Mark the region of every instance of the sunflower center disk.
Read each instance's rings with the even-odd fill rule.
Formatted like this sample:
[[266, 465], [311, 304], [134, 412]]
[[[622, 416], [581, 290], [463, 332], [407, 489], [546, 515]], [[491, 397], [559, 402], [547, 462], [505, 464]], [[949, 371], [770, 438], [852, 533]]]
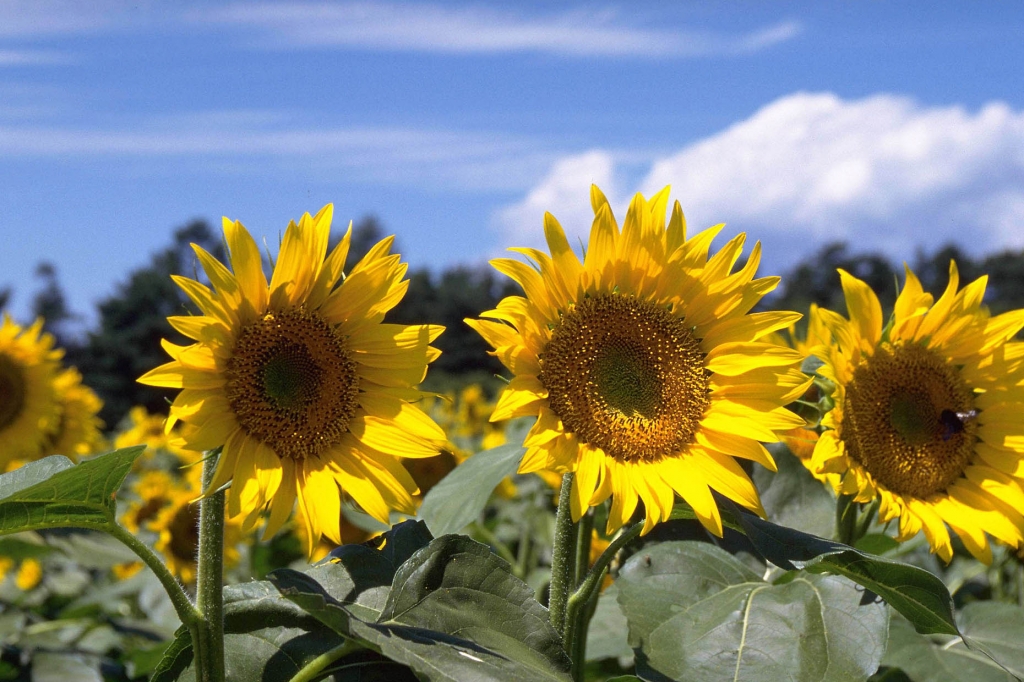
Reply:
[[11, 359], [5, 355], [0, 354], [0, 430], [4, 429], [15, 421], [24, 407], [26, 389], [24, 373], [21, 367]]
[[573, 432], [584, 442], [603, 450], [606, 454], [624, 462], [653, 462], [677, 453], [692, 441], [709, 402], [709, 374], [704, 367], [704, 354], [689, 328], [669, 311], [650, 302], [619, 294], [604, 294], [585, 298], [563, 315], [542, 355], [540, 380], [549, 392], [549, 406], [561, 419], [567, 431]]
[[971, 458], [977, 426], [972, 393], [953, 366], [937, 354], [917, 344], [891, 346], [886, 344], [856, 370], [847, 389], [841, 435], [850, 455], [870, 473], [875, 480], [894, 493], [921, 498], [946, 490], [963, 472]]
[[191, 563], [195, 561], [197, 554], [198, 540], [199, 504], [188, 504], [181, 506], [168, 523], [168, 531], [170, 535], [170, 541], [168, 547], [169, 553], [184, 563]]
[[237, 341], [227, 368], [227, 397], [239, 423], [247, 433], [271, 447], [279, 456], [299, 459], [309, 456], [317, 456], [341, 440], [358, 405], [359, 380], [356, 365], [343, 339], [318, 315], [298, 309], [266, 314], [243, 330]]

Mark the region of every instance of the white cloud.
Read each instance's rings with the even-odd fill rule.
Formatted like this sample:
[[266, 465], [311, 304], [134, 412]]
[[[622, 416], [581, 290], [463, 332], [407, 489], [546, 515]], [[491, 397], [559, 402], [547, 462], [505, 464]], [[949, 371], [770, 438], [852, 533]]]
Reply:
[[746, 33], [730, 34], [682, 29], [648, 28], [624, 23], [615, 11], [580, 10], [542, 16], [531, 16], [493, 9], [484, 5], [453, 7], [427, 3], [359, 2], [262, 2], [233, 4], [210, 10], [197, 10], [190, 16], [199, 23], [250, 26], [265, 29], [271, 41], [286, 47], [336, 47], [399, 51], [425, 51], [459, 53], [482, 53], [536, 51], [572, 55], [620, 55], [693, 57], [707, 55], [752, 53], [796, 37], [802, 29], [796, 21], [785, 21]]
[[613, 178], [614, 162], [612, 155], [605, 151], [595, 150], [558, 160], [547, 175], [532, 189], [522, 201], [499, 211], [495, 217], [497, 224], [505, 229], [511, 245], [539, 245], [542, 241], [543, 214], [547, 211], [553, 212], [572, 237], [587, 238], [593, 214], [589, 200], [589, 187], [595, 183], [611, 198], [614, 194], [614, 182]]
[[[827, 240], [845, 239], [858, 249], [881, 248], [896, 260], [912, 258], [915, 247], [931, 249], [952, 240], [977, 253], [1004, 247], [1024, 247], [1024, 113], [997, 101], [972, 112], [958, 106], [926, 107], [906, 97], [879, 95], [859, 100], [844, 100], [832, 94], [799, 93], [783, 97], [729, 128], [655, 161], [637, 189], [649, 194], [670, 183], [693, 228], [723, 222], [765, 242], [766, 262], [784, 266]], [[524, 219], [539, 197], [552, 198], [542, 209], [577, 219], [589, 204], [584, 186], [566, 193], [557, 170], [538, 183], [521, 202], [497, 213], [497, 222], [513, 237], [538, 228]], [[629, 193], [616, 192], [616, 206], [623, 205]], [[599, 164], [599, 173], [614, 177], [614, 170]], [[585, 168], [575, 167], [570, 179], [585, 175]], [[577, 230], [589, 230], [589, 218]]]

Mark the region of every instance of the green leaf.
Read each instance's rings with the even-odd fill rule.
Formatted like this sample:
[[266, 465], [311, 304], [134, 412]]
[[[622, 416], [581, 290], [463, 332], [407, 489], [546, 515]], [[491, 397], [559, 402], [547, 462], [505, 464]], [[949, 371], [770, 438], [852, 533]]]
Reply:
[[[343, 638], [323, 627], [320, 622], [285, 598], [266, 580], [225, 587], [225, 622], [224, 647], [226, 680], [241, 682], [287, 682], [306, 664], [343, 643]], [[191, 639], [187, 630], [181, 627], [153, 674], [152, 682], [191, 682], [197, 679]]]
[[82, 655], [54, 653], [42, 651], [37, 653], [33, 656], [32, 667], [32, 682], [67, 682], [72, 679], [78, 682], [102, 682], [103, 678], [96, 665], [87, 662]]
[[435, 540], [415, 554], [397, 570], [387, 601], [375, 622], [366, 619], [349, 604], [339, 601], [310, 576], [293, 571], [276, 571], [269, 577], [283, 594], [340, 634], [363, 641], [391, 659], [409, 666], [423, 679], [451, 682], [467, 680], [568, 680], [569, 663], [557, 635], [548, 622], [547, 611], [533, 598], [533, 590], [510, 573], [508, 564], [491, 553], [487, 547], [462, 536], [446, 536]]
[[26, 533], [25, 535], [4, 537], [0, 537], [0, 556], [9, 558], [18, 561], [26, 559], [37, 559], [47, 555], [55, 550], [44, 542], [36, 533]]
[[146, 447], [141, 445], [122, 449], [73, 465], [64, 457], [55, 456], [29, 463], [16, 471], [0, 476], [0, 535], [34, 529], [68, 527], [101, 528], [115, 523], [116, 506], [114, 497], [136, 458], [141, 455]]
[[963, 679], [975, 682], [999, 682], [1024, 678], [1024, 608], [1001, 602], [982, 601], [970, 603], [956, 615], [963, 638], [942, 635], [924, 636], [913, 632], [909, 624], [901, 619], [894, 619], [889, 645], [883, 664], [903, 670], [916, 682], [937, 682], [950, 679]]
[[597, 605], [590, 623], [587, 635], [586, 658], [588, 662], [609, 658], [633, 658], [633, 652], [627, 639], [628, 625], [627, 620], [618, 603], [618, 583], [613, 583], [599, 595]]
[[860, 538], [855, 544], [855, 548], [860, 551], [878, 555], [891, 551], [901, 545], [894, 537], [880, 533], [869, 533]]
[[481, 452], [472, 456], [453, 470], [427, 493], [418, 513], [435, 537], [459, 531], [479, 518], [492, 492], [504, 478], [515, 473], [525, 451], [521, 445], [509, 444]]
[[903, 615], [923, 634], [938, 633], [959, 634], [953, 615], [952, 598], [943, 582], [930, 572], [911, 565], [865, 553], [843, 544], [770, 523], [752, 515], [740, 512], [733, 504], [723, 505], [731, 511], [730, 515], [744, 530], [751, 543], [764, 558], [782, 568], [790, 570], [801, 568], [806, 571], [816, 573], [831, 573], [845, 576], [876, 593]]
[[824, 537], [831, 537], [834, 530], [835, 498], [823, 484], [815, 479], [799, 460], [784, 445], [769, 446], [778, 467], [778, 472], [772, 472], [761, 466], [755, 466], [752, 478], [759, 492], [762, 503], [769, 519], [774, 523]]
[[692, 542], [664, 542], [636, 553], [618, 574], [619, 602], [628, 618], [630, 643], [637, 649], [637, 672], [646, 679], [695, 681], [733, 679], [835, 682], [867, 679], [876, 670], [885, 648], [888, 616], [885, 605], [863, 601], [863, 592], [844, 579], [801, 572], [784, 584], [766, 584], [741, 561], [711, 544]]
[[[225, 658], [229, 678], [247, 682], [254, 680], [287, 680], [312, 659], [341, 644], [343, 639], [294, 602], [286, 598], [270, 581], [253, 581], [225, 587], [224, 594], [225, 633]], [[380, 551], [364, 545], [344, 545], [333, 551], [330, 558], [302, 572], [282, 569], [282, 573], [303, 584], [313, 586], [349, 608], [360, 617], [374, 621], [384, 607], [397, 566], [432, 539], [423, 522], [408, 521], [394, 527], [383, 535], [384, 548]], [[407, 668], [382, 659], [353, 654], [336, 663], [348, 672], [335, 674], [337, 680], [412, 679]], [[180, 630], [153, 677], [154, 682], [195, 679], [191, 641], [187, 632]]]

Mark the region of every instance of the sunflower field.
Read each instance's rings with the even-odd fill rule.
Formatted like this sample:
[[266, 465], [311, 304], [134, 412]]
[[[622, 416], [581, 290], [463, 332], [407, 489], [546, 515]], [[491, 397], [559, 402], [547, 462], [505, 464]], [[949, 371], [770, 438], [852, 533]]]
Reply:
[[[42, 318], [21, 323], [4, 313], [0, 338], [0, 680], [293, 681], [707, 681], [732, 680], [978, 682], [1024, 679], [1024, 340], [1024, 309], [986, 298], [990, 275], [963, 261], [903, 271], [894, 287], [868, 269], [829, 262], [830, 289], [813, 292], [805, 270], [796, 296], [773, 297], [781, 278], [757, 275], [762, 247], [742, 234], [713, 247], [722, 225], [694, 231], [667, 188], [649, 198], [637, 194], [620, 218], [594, 185], [589, 240], [574, 249], [555, 215], [543, 216], [546, 250], [514, 247], [492, 262], [494, 279], [456, 281], [450, 297], [497, 291], [486, 306], [431, 320], [431, 306], [405, 307], [412, 280], [391, 236], [367, 241], [352, 227], [335, 239], [331, 204], [288, 225], [271, 255], [238, 219], [223, 219], [223, 242], [199, 237], [154, 290], [170, 286], [185, 305], [158, 306], [160, 358], [107, 364], [130, 372], [128, 385], [88, 383], [97, 359], [62, 349]], [[471, 338], [480, 352], [446, 355], [444, 338]], [[145, 345], [140, 337], [111, 344], [110, 358]]]

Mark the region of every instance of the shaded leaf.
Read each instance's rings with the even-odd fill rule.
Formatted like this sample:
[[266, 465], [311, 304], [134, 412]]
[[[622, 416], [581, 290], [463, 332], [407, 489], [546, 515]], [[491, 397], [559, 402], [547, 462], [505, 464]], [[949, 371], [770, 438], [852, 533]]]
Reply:
[[70, 527], [101, 528], [115, 523], [116, 506], [114, 497], [136, 458], [141, 455], [146, 447], [140, 445], [115, 451], [72, 465], [66, 458], [55, 456], [32, 462], [13, 472], [0, 476], [0, 534], [45, 528]]
[[294, 571], [276, 571], [269, 576], [282, 593], [340, 634], [363, 641], [393, 660], [410, 666], [422, 679], [458, 682], [464, 680], [568, 680], [568, 662], [557, 635], [548, 623], [547, 611], [533, 598], [533, 590], [510, 573], [508, 564], [492, 554], [488, 547], [461, 536], [446, 536], [435, 540], [415, 554], [397, 570], [387, 601], [376, 621], [365, 620], [349, 605], [339, 601], [311, 577]]
[[732, 519], [742, 527], [751, 543], [765, 559], [787, 570], [800, 569], [815, 573], [831, 573], [845, 576], [878, 594], [911, 622], [920, 633], [934, 633], [959, 634], [953, 615], [952, 598], [943, 582], [930, 572], [911, 565], [865, 553], [843, 544], [788, 528], [781, 527], [752, 515], [741, 512], [733, 504], [727, 503]]
[[713, 545], [691, 542], [666, 542], [637, 553], [625, 564], [618, 578], [619, 600], [628, 619], [630, 643], [637, 649], [637, 672], [650, 680], [805, 680], [809, 682], [863, 680], [876, 671], [886, 643], [888, 613], [883, 604], [861, 604], [861, 591], [844, 579], [800, 573], [784, 584], [767, 584], [736, 558]]
[[521, 445], [509, 444], [477, 453], [454, 469], [427, 493], [418, 513], [435, 537], [459, 531], [478, 519], [493, 491], [502, 480], [516, 472], [525, 450]]
[[586, 661], [599, 660], [609, 658], [633, 658], [633, 652], [628, 641], [628, 622], [618, 603], [618, 583], [613, 583], [599, 595], [598, 602], [587, 633]]
[[963, 680], [974, 682], [1015, 682], [1016, 678], [982, 652], [966, 648], [962, 641], [945, 636], [929, 636], [918, 634], [909, 622], [894, 617], [891, 626], [888, 648], [882, 662], [885, 666], [905, 672], [915, 682], [947, 682]]
[[894, 537], [880, 533], [869, 533], [860, 538], [855, 544], [855, 548], [860, 551], [872, 554], [883, 554], [897, 548], [900, 544]]
[[823, 484], [816, 480], [797, 458], [782, 444], [769, 446], [778, 468], [778, 472], [772, 472], [759, 465], [754, 467], [752, 478], [759, 492], [761, 501], [769, 519], [774, 523], [824, 537], [831, 537], [834, 529], [835, 498]]
[[44, 652], [36, 652], [32, 661], [32, 682], [67, 682], [71, 680], [78, 682], [102, 682], [103, 678], [96, 665], [88, 662], [81, 655]]

